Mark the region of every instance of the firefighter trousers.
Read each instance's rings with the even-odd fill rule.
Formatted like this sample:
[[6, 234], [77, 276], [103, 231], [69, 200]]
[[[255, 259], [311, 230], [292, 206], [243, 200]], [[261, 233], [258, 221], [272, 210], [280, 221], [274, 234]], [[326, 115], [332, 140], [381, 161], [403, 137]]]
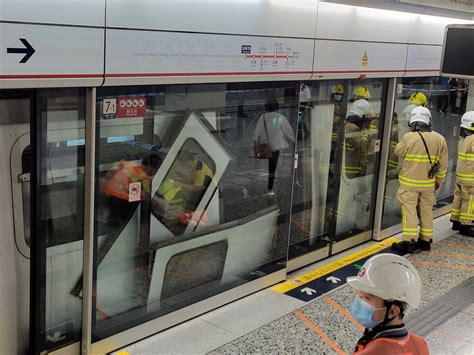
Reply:
[[400, 203], [402, 212], [402, 232], [403, 240], [409, 241], [418, 239], [418, 223], [420, 226], [420, 231], [419, 235], [420, 239], [428, 241], [433, 240], [433, 221], [432, 212], [435, 201], [435, 195], [434, 190], [421, 189], [419, 190], [410, 190], [400, 187], [397, 193], [397, 197]]
[[455, 188], [453, 204], [451, 214], [451, 221], [458, 221], [464, 225], [474, 225], [474, 186], [467, 186], [456, 183]]

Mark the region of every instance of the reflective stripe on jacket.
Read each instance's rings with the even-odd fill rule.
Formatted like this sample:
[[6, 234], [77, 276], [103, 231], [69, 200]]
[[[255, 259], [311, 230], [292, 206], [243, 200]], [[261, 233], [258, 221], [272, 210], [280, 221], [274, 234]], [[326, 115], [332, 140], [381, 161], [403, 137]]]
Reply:
[[458, 153], [457, 168], [456, 175], [458, 184], [468, 186], [474, 186], [474, 135], [470, 135], [462, 139], [461, 140], [458, 145]]
[[403, 136], [402, 140], [397, 145], [395, 149], [395, 154], [404, 159], [402, 167], [399, 176], [400, 185], [409, 190], [427, 189], [431, 190], [435, 187], [435, 182], [439, 184], [443, 182], [447, 174], [448, 158], [448, 151], [446, 142], [443, 136], [435, 132], [421, 132], [428, 148], [432, 163], [439, 162], [440, 164], [439, 169], [435, 177], [429, 179], [428, 175], [431, 167], [430, 161], [423, 142], [420, 136], [417, 132], [409, 132]]
[[357, 344], [357, 349], [353, 354], [374, 355], [398, 355], [402, 354], [421, 355], [429, 355], [429, 349], [426, 342], [423, 338], [412, 333], [409, 333], [405, 338], [401, 339], [381, 338], [377, 338], [365, 345]]
[[362, 129], [354, 123], [345, 121], [345, 133], [344, 135], [345, 139], [344, 143], [345, 159], [342, 168], [349, 178], [355, 178], [353, 177], [364, 175], [368, 160], [368, 132], [366, 129]]

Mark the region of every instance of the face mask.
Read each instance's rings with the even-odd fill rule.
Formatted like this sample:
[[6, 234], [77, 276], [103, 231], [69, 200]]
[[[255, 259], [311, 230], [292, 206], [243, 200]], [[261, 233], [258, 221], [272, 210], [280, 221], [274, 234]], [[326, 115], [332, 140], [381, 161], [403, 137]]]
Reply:
[[342, 99], [342, 94], [334, 94], [334, 99], [336, 102], [340, 102]]
[[377, 308], [358, 297], [357, 296], [352, 305], [351, 310], [352, 315], [358, 323], [367, 328], [372, 329], [382, 321], [376, 321], [372, 319], [374, 311], [381, 309], [385, 309], [386, 307]]

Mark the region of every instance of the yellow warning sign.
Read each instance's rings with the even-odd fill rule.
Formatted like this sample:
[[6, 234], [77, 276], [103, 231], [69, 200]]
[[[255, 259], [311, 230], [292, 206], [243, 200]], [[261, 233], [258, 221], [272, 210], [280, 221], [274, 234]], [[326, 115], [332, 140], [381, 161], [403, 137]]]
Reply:
[[387, 248], [393, 244], [400, 241], [398, 238], [391, 237], [343, 258], [329, 264], [316, 269], [309, 272], [296, 278], [280, 284], [273, 287], [272, 290], [282, 293], [285, 293], [298, 287], [304, 284], [312, 281], [320, 277], [331, 273], [341, 268], [351, 264], [361, 259], [381, 251]]
[[361, 65], [364, 66], [368, 66], [368, 60], [369, 60], [367, 52], [364, 52], [364, 54], [362, 58], [362, 62]]

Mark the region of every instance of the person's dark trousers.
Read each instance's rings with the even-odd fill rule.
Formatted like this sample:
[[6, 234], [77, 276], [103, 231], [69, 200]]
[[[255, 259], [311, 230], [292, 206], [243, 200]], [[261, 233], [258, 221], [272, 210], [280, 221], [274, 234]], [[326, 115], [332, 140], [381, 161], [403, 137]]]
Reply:
[[275, 174], [278, 161], [280, 152], [279, 150], [272, 152], [272, 156], [269, 160], [269, 169], [268, 186], [268, 190], [272, 190], [273, 188], [275, 178]]

